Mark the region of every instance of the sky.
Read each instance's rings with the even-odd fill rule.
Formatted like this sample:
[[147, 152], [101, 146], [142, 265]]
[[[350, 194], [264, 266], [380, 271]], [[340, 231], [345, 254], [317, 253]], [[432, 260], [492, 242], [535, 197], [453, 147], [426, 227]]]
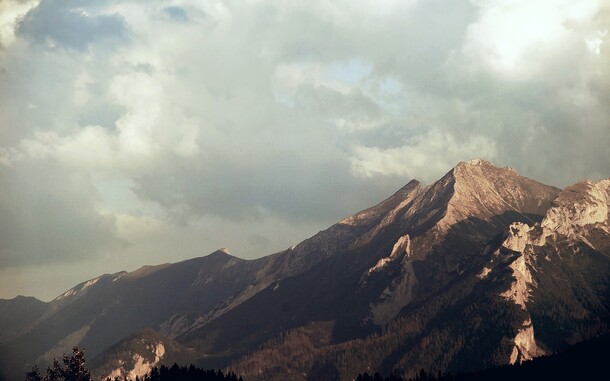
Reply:
[[597, 180], [610, 177], [610, 2], [603, 0], [418, 0], [332, 1], [166, 0], [0, 0], [0, 299], [26, 294], [48, 301], [78, 283], [99, 275], [206, 255], [224, 246], [240, 258], [255, 258], [286, 249], [351, 214], [379, 202], [414, 178], [430, 184], [461, 161], [480, 157], [545, 183], [561, 187], [586, 178]]

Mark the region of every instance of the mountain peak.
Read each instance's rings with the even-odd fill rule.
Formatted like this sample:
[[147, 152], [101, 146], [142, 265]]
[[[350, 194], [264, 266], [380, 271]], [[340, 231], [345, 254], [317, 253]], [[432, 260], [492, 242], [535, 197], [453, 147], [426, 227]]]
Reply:
[[226, 247], [221, 247], [223, 248], [220, 248], [208, 255], [209, 256], [227, 257], [226, 256], [232, 257], [231, 253], [230, 252]]
[[480, 159], [475, 159], [468, 161], [460, 162], [432, 187], [437, 192], [444, 188], [450, 187], [452, 195], [448, 203], [448, 208], [443, 225], [450, 226], [459, 221], [472, 217], [487, 219], [507, 212], [511, 213], [543, 215], [550, 206], [551, 202], [560, 190], [519, 175], [516, 171], [508, 167], [498, 167], [488, 161]]
[[51, 302], [56, 303], [66, 303], [76, 299], [87, 293], [90, 289], [98, 284], [98, 282], [102, 281], [102, 283], [107, 282], [113, 282], [119, 279], [128, 274], [126, 271], [122, 271], [117, 273], [111, 274], [104, 274], [81, 283], [65, 292], [57, 297]]
[[375, 206], [365, 209], [355, 214], [345, 218], [338, 223], [342, 224], [360, 226], [371, 224], [383, 215], [399, 209], [407, 204], [418, 193], [423, 189], [421, 184], [417, 179], [413, 179], [397, 191], [391, 196]]
[[164, 264], [156, 265], [146, 265], [139, 268], [126, 274], [125, 276], [130, 279], [142, 278], [150, 275], [156, 272], [164, 269], [172, 265], [169, 262]]
[[475, 158], [464, 162], [461, 162], [457, 165], [461, 164], [473, 166], [486, 165], [493, 165], [492, 163], [486, 160], [479, 158]]
[[478, 174], [484, 175], [491, 171], [498, 171], [505, 175], [519, 175], [514, 169], [508, 166], [502, 167], [497, 166], [491, 162], [480, 158], [477, 158], [466, 161], [461, 161], [453, 168], [452, 172], [458, 172], [466, 170], [469, 171], [477, 171]]
[[240, 258], [233, 256], [227, 248], [223, 247], [224, 248], [220, 248], [217, 250], [204, 257], [205, 258], [212, 258], [220, 260], [223, 260], [238, 259]]
[[227, 248], [223, 247], [214, 251], [209, 254], [203, 256], [203, 257], [214, 256], [220, 256], [218, 257], [227, 256], [231, 256], [230, 252]]
[[541, 225], [551, 231], [555, 231], [565, 235], [575, 232], [575, 227], [581, 227], [598, 223], [607, 224], [610, 206], [610, 192], [608, 192], [608, 180], [603, 180], [597, 183], [588, 180], [576, 183], [564, 189], [553, 202], [552, 206]]
[[[173, 363], [203, 363], [233, 370], [254, 381], [271, 374], [283, 379], [319, 378], [318, 360], [336, 368], [340, 379], [355, 379], [357, 370], [434, 369], [442, 363], [456, 371], [520, 361], [542, 354], [541, 348], [552, 352], [579, 339], [605, 332], [610, 310], [610, 179], [597, 182], [583, 181], [561, 191], [480, 159], [459, 163], [439, 180], [425, 187], [413, 180], [384, 201], [347, 218], [286, 251], [253, 260], [232, 257], [226, 248], [170, 265], [146, 266], [129, 274], [125, 272], [94, 278], [75, 287], [50, 304], [32, 300], [0, 301], [0, 347], [7, 352], [0, 365], [0, 379], [19, 379], [37, 359], [48, 360], [75, 345], [86, 347], [98, 365], [93, 374], [135, 378], [135, 370]], [[314, 352], [303, 360], [303, 347]]]
[[483, 172], [490, 170], [505, 171], [503, 172], [519, 175], [519, 173], [513, 168], [509, 166], [500, 167], [496, 165], [490, 161], [483, 159], [479, 158], [475, 158], [467, 161], [460, 161], [452, 170], [452, 172], [458, 170], [480, 170]]

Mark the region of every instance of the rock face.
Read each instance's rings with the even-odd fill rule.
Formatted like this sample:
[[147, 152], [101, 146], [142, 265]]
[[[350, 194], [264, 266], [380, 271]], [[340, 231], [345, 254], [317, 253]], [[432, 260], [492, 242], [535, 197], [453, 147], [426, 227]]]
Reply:
[[[578, 294], [582, 293], [601, 306], [606, 304], [609, 289], [606, 281], [602, 280], [608, 270], [608, 245], [610, 241], [608, 220], [609, 191], [607, 179], [596, 183], [585, 181], [569, 186], [557, 195], [541, 222], [530, 225], [523, 223], [514, 223], [510, 225], [499, 248], [495, 252], [496, 257], [502, 257], [504, 250], [517, 254], [510, 261], [509, 267], [512, 271], [513, 281], [508, 289], [499, 295], [520, 306], [527, 315], [527, 319], [514, 339], [514, 345], [510, 360], [511, 363], [530, 359], [546, 352], [537, 345], [532, 317], [538, 315], [534, 322], [543, 325], [548, 313], [540, 310], [543, 306], [557, 307], [551, 301], [569, 303], [576, 309], [572, 311], [556, 311], [567, 321], [584, 317], [597, 309], [575, 304], [573, 298], [581, 298]], [[580, 333], [561, 330], [565, 332], [549, 332], [555, 339], [563, 334], [566, 335], [566, 342], [574, 342]], [[592, 324], [607, 328], [608, 314], [600, 314], [600, 321]], [[562, 285], [548, 277], [575, 278]], [[488, 275], [494, 265], [493, 258], [485, 269]], [[602, 287], [591, 289], [590, 285], [602, 281]], [[591, 266], [601, 266], [597, 270]]]
[[608, 213], [610, 181], [580, 182], [562, 190], [526, 178], [509, 168], [499, 168], [486, 161], [476, 160], [460, 163], [435, 183], [425, 186], [414, 180], [379, 204], [344, 219], [286, 251], [250, 261], [231, 256], [226, 249], [185, 262], [144, 268], [134, 272], [105, 275], [79, 285], [50, 303], [3, 301], [0, 305], [9, 314], [27, 310], [28, 316], [21, 325], [10, 319], [4, 324], [12, 333], [0, 336], [1, 370], [11, 379], [20, 378], [22, 373], [11, 374], [9, 364], [41, 364], [72, 345], [84, 346], [95, 367], [95, 374], [133, 377], [164, 361], [192, 362], [205, 367], [228, 367], [250, 380], [317, 379], [330, 372], [347, 381], [363, 371], [389, 373], [395, 370], [408, 377], [421, 369], [448, 371], [476, 370], [498, 364], [518, 363], [609, 331], [610, 291], [610, 231]]
[[514, 346], [510, 356], [509, 364], [513, 364], [531, 359], [546, 354], [543, 350], [539, 348], [534, 337], [534, 332], [531, 320], [527, 319], [523, 324], [524, 328], [520, 329], [514, 339]]
[[193, 350], [185, 347], [178, 343], [150, 329], [144, 329], [115, 344], [91, 362], [94, 372], [92, 376], [96, 379], [118, 378], [122, 380], [126, 378], [131, 380], [140, 379], [151, 371], [153, 367], [163, 365], [170, 366], [177, 362], [194, 362], [197, 357]]

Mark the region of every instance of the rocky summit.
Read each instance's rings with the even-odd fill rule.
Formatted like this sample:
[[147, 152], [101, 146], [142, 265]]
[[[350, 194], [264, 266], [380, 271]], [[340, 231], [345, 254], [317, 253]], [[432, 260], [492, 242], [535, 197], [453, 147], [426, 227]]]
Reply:
[[76, 345], [86, 349], [95, 377], [140, 377], [159, 364], [194, 364], [201, 367], [227, 368], [248, 380], [352, 380], [361, 372], [414, 376], [421, 368], [434, 372], [474, 371], [504, 364], [515, 364], [565, 349], [577, 343], [610, 332], [610, 180], [580, 182], [561, 190], [524, 177], [511, 168], [500, 168], [482, 159], [460, 163], [435, 183], [425, 186], [414, 180], [381, 203], [346, 218], [291, 248], [256, 260], [242, 260], [223, 249], [209, 255], [178, 263], [144, 267], [137, 271], [103, 275], [76, 286], [49, 303], [22, 297], [0, 301], [0, 373], [5, 380], [21, 379], [27, 368], [38, 363], [41, 367]]

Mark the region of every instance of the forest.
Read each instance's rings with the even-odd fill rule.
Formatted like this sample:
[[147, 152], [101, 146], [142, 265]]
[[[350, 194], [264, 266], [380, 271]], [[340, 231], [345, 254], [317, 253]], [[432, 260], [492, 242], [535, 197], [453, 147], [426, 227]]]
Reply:
[[[471, 373], [445, 374], [438, 372], [426, 372], [423, 368], [412, 378], [404, 378], [396, 372], [386, 376], [382, 376], [378, 373], [371, 375], [364, 373], [359, 374], [354, 381], [483, 381], [487, 380], [502, 381], [512, 381], [516, 379], [565, 379], [594, 380], [607, 373], [607, 349], [610, 345], [610, 333], [586, 342], [579, 343], [558, 354], [544, 356], [519, 364], [502, 366]], [[91, 374], [86, 365], [84, 350], [74, 347], [71, 355], [65, 354], [61, 360], [54, 360], [43, 375], [38, 367], [34, 366], [25, 376], [25, 381], [92, 381]], [[132, 381], [244, 381], [241, 377], [232, 372], [212, 369], [204, 370], [191, 365], [187, 367], [175, 364], [170, 367], [165, 366], [155, 367], [148, 374], [141, 378], [137, 377]], [[340, 381], [338, 372], [326, 372], [321, 369], [317, 373], [317, 381]], [[102, 381], [126, 381], [127, 378], [108, 378]]]

